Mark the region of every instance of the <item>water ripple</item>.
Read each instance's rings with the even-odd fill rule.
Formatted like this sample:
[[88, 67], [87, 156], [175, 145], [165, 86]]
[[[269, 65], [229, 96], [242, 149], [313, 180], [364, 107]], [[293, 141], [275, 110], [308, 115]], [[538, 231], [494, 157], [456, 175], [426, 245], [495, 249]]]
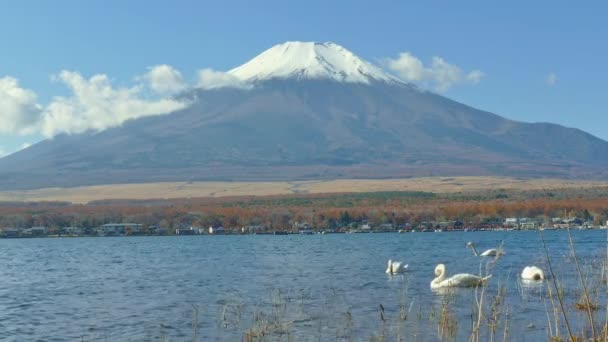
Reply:
[[[464, 323], [458, 331], [458, 340], [467, 338], [475, 292], [467, 289], [441, 293], [431, 292], [429, 286], [435, 264], [446, 263], [449, 273], [467, 272], [478, 273], [488, 265], [485, 259], [475, 257], [463, 246], [471, 239], [480, 247], [491, 248], [503, 241], [507, 253], [494, 268], [488, 293], [496, 293], [498, 284], [506, 286], [511, 336], [525, 335], [528, 340], [546, 340], [547, 322], [547, 284], [524, 284], [517, 277], [525, 265], [534, 264], [546, 268], [546, 261], [536, 232], [469, 233], [357, 234], [313, 236], [216, 236], [0, 240], [0, 339], [15, 341], [66, 341], [95, 339], [152, 341], [167, 338], [179, 340], [191, 339], [196, 331], [201, 340], [240, 340], [245, 331], [274, 320], [292, 337], [297, 340], [332, 339], [348, 336], [365, 339], [384, 328], [393, 333], [405, 329], [408, 335], [437, 336], [436, 325], [428, 324], [431, 316], [448, 300], [453, 306], [454, 315]], [[565, 232], [545, 232], [545, 238], [570, 306], [581, 294]], [[573, 233], [585, 274], [601, 273], [602, 263], [598, 261], [605, 257], [605, 232], [583, 231]], [[406, 262], [411, 266], [405, 274], [387, 277], [384, 269], [388, 258]], [[192, 326], [198, 320], [198, 331]]]

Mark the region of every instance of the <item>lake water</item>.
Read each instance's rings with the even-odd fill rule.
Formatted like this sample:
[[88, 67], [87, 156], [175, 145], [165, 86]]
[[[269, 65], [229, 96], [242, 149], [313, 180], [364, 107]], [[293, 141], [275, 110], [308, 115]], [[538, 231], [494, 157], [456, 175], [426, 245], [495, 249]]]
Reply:
[[[460, 289], [449, 294], [432, 292], [429, 286], [436, 263], [446, 263], [448, 273], [479, 273], [490, 259], [474, 256], [464, 244], [473, 240], [480, 251], [503, 243], [506, 253], [491, 269], [493, 276], [485, 291], [485, 304], [487, 312], [500, 286], [507, 288], [498, 310], [497, 340], [503, 340], [504, 324], [508, 325], [508, 340], [519, 341], [547, 340], [549, 324], [554, 325], [555, 317], [546, 285], [522, 285], [518, 275], [524, 266], [533, 264], [549, 270], [538, 232], [478, 232], [383, 234], [204, 236], [170, 237], [0, 239], [0, 339], [10, 341], [75, 341], [97, 339], [112, 341], [190, 341], [241, 340], [245, 332], [273, 334], [272, 340], [369, 340], [371, 336], [385, 336], [389, 340], [438, 341], [443, 306], [456, 322], [452, 335], [456, 340], [466, 340], [471, 332], [476, 294], [475, 289]], [[584, 313], [575, 311], [574, 305], [581, 297], [580, 285], [569, 246], [567, 233], [563, 231], [545, 231], [544, 236], [560, 285], [563, 289], [571, 326], [578, 332], [586, 329]], [[604, 321], [606, 288], [600, 285], [606, 250], [606, 231], [572, 231], [576, 252], [593, 296], [601, 304], [595, 319]], [[388, 258], [405, 261], [411, 266], [405, 275], [389, 277], [384, 272]], [[482, 327], [483, 341], [488, 339], [490, 319], [484, 317]], [[566, 334], [561, 316], [558, 323], [562, 336]]]

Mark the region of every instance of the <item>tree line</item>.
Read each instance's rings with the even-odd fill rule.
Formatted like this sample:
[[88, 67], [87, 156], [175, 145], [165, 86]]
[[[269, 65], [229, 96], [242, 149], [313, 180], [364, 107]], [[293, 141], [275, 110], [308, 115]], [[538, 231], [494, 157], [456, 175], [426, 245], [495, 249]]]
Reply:
[[317, 228], [337, 228], [356, 222], [367, 221], [376, 224], [390, 223], [394, 225], [410, 224], [415, 225], [425, 222], [458, 221], [473, 225], [501, 220], [507, 217], [525, 217], [549, 220], [554, 217], [577, 217], [592, 221], [596, 224], [604, 224], [608, 218], [608, 196], [599, 195], [587, 196], [562, 194], [556, 197], [554, 193], [510, 193], [454, 194], [437, 194], [418, 192], [384, 192], [380, 193], [304, 195], [252, 197], [208, 198], [138, 201], [100, 201], [82, 205], [56, 202], [22, 203], [0, 203], [0, 227], [31, 227], [35, 226], [95, 228], [107, 223], [139, 223], [145, 226], [156, 226], [172, 230], [180, 227], [195, 226], [201, 227], [220, 226], [227, 228], [239, 228], [249, 226], [263, 226], [271, 230], [288, 229], [296, 222], [305, 222]]

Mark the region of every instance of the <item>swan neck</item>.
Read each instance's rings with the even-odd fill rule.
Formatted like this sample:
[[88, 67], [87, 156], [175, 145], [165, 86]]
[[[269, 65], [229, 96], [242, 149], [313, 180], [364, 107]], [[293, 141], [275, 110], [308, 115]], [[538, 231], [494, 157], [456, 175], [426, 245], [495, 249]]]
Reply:
[[439, 283], [443, 281], [445, 277], [445, 272], [443, 268], [442, 268], [438, 269], [438, 271], [439, 273], [432, 282], [435, 283]]
[[470, 245], [472, 249], [475, 256], [479, 256], [478, 252], [473, 244]]

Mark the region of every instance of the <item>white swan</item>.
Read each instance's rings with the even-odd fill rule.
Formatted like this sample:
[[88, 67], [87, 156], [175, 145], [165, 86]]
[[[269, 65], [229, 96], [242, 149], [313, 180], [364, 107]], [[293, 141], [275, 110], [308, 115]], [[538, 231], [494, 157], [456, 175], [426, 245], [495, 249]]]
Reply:
[[404, 265], [402, 262], [392, 261], [390, 258], [388, 261], [388, 265], [386, 271], [387, 274], [391, 274], [402, 273], [407, 269], [409, 265], [407, 264]]
[[480, 254], [479, 254], [474, 245], [473, 242], [468, 242], [465, 247], [470, 247], [475, 255], [476, 256], [493, 256], [502, 255], [506, 253], [501, 249], [497, 249], [493, 248], [494, 249], [489, 249]]
[[521, 274], [521, 278], [525, 280], [528, 280], [541, 281], [545, 279], [545, 275], [543, 270], [541, 268], [534, 266], [526, 266], [523, 270]]
[[472, 287], [484, 284], [492, 275], [483, 278], [472, 274], [467, 274], [463, 273], [454, 275], [446, 279], [446, 269], [444, 264], [438, 264], [434, 271], [436, 278], [431, 281], [430, 285], [432, 289], [437, 289], [449, 287]]

